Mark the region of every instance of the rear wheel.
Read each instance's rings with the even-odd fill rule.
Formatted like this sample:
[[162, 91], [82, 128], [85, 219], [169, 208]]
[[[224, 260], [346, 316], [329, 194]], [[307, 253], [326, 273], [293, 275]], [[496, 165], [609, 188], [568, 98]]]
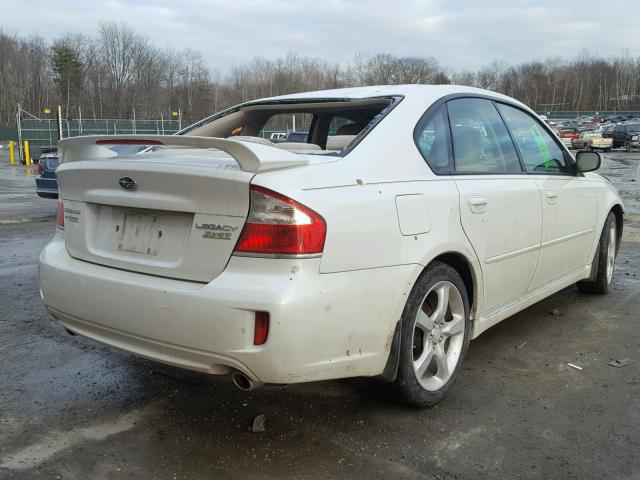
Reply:
[[595, 280], [580, 281], [577, 285], [579, 290], [585, 293], [602, 294], [607, 294], [613, 277], [616, 254], [617, 240], [617, 227], [615, 215], [611, 211], [606, 220], [600, 237], [597, 264], [598, 271]]
[[412, 405], [420, 407], [431, 406], [442, 400], [457, 377], [470, 340], [469, 301], [464, 283], [457, 271], [447, 264], [434, 262], [419, 278], [410, 295], [402, 316], [402, 329], [401, 348], [398, 371], [395, 386], [404, 401]]

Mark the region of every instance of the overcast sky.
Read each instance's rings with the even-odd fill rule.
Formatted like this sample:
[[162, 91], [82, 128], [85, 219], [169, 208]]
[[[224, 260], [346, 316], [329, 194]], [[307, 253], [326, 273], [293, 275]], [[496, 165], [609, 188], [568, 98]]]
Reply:
[[210, 66], [222, 68], [241, 63], [257, 55], [272, 58], [283, 55], [290, 50], [303, 55], [317, 56], [335, 62], [347, 62], [356, 52], [369, 53], [386, 52], [398, 55], [416, 55], [435, 56], [443, 65], [458, 69], [473, 69], [494, 59], [516, 62], [555, 56], [572, 57], [583, 51], [606, 56], [619, 54], [625, 46], [631, 55], [640, 55], [640, 30], [635, 2], [624, 0], [538, 0], [534, 2], [518, 0], [405, 0], [396, 2], [376, 0], [315, 0], [311, 1], [269, 0], [187, 0], [183, 1], [115, 0], [3, 0], [0, 28], [7, 32], [25, 35], [37, 33], [50, 40], [71, 31], [93, 35], [99, 22], [106, 20], [124, 21], [146, 34], [160, 47], [189, 48], [200, 50]]

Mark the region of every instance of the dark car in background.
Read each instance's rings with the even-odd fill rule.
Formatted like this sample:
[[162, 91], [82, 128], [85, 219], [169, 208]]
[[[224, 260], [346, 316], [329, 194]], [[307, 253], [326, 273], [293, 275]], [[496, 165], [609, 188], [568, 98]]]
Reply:
[[611, 124], [613, 125], [608, 125], [603, 128], [602, 133], [603, 138], [613, 138], [613, 132], [615, 128], [615, 125]]
[[630, 151], [634, 149], [640, 148], [640, 123], [626, 123], [626, 124], [615, 125], [612, 136], [613, 140], [613, 148], [624, 147], [626, 151]]
[[57, 180], [55, 175], [55, 171], [59, 163], [58, 155], [56, 151], [52, 151], [41, 154], [37, 166], [38, 177], [36, 177], [36, 192], [40, 197], [54, 199], [58, 199], [58, 189]]

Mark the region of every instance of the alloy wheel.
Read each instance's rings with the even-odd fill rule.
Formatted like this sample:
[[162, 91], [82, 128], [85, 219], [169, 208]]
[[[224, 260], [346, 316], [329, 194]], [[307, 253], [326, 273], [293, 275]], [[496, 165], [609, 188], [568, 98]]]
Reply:
[[612, 279], [614, 268], [615, 257], [616, 249], [616, 226], [614, 221], [610, 228], [609, 233], [609, 237], [607, 253], [606, 276], [607, 284], [610, 284]]
[[455, 285], [448, 281], [440, 281], [431, 288], [424, 298], [416, 315], [413, 334], [413, 367], [417, 380], [424, 389], [430, 391], [436, 391], [443, 387], [451, 377], [458, 363], [464, 342], [465, 322], [465, 310], [461, 294]]

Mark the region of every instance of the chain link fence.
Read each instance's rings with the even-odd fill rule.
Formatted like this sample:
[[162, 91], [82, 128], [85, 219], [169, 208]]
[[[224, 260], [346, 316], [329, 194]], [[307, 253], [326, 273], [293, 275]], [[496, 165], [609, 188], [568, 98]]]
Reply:
[[29, 141], [32, 157], [36, 158], [44, 150], [54, 148], [57, 144], [61, 132], [63, 138], [87, 135], [148, 134], [172, 135], [181, 129], [181, 120], [167, 120], [163, 119], [151, 120], [94, 119], [63, 119], [60, 124], [54, 119], [20, 118], [18, 131], [22, 141]]

